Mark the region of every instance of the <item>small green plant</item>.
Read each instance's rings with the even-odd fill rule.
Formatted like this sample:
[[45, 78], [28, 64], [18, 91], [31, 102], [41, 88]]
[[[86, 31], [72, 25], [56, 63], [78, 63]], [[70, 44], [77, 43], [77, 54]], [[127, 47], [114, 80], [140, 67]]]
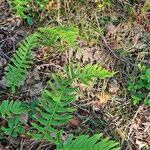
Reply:
[[8, 119], [8, 123], [7, 127], [1, 127], [1, 129], [4, 133], [6, 135], [13, 136], [11, 137], [16, 137], [25, 133], [25, 130], [23, 122], [22, 123], [19, 117], [20, 116], [16, 116], [16, 117]]
[[139, 65], [140, 74], [135, 78], [132, 81], [131, 79], [128, 85], [128, 89], [131, 95], [132, 100], [134, 105], [141, 104], [139, 103], [143, 102], [146, 104], [144, 105], [150, 106], [150, 68], [148, 68], [145, 66]]
[[19, 115], [23, 113], [24, 113], [25, 109], [20, 101], [14, 101], [16, 102], [12, 101], [4, 100], [0, 106], [0, 114], [2, 118], [9, 117], [11, 117], [13, 115]]
[[[77, 137], [74, 141], [72, 134], [67, 139], [64, 144], [61, 139], [63, 130], [61, 130], [61, 126], [69, 122], [73, 118], [72, 114], [76, 109], [71, 105], [76, 99], [77, 93], [79, 89], [75, 87], [72, 87], [72, 83], [76, 80], [78, 80], [83, 83], [87, 84], [97, 78], [102, 79], [107, 77], [111, 77], [114, 73], [110, 73], [106, 70], [102, 68], [98, 65], [87, 65], [83, 67], [79, 64], [75, 68], [69, 63], [66, 68], [66, 74], [53, 74], [50, 82], [49, 80], [49, 86], [44, 90], [43, 90], [41, 98], [38, 100], [38, 104], [34, 113], [34, 122], [31, 123], [32, 126], [29, 132], [28, 130], [28, 135], [32, 136], [35, 140], [39, 140], [41, 141], [45, 140], [50, 142], [56, 145], [58, 150], [75, 150], [82, 149], [89, 150], [93, 149], [100, 150], [102, 146], [105, 150], [118, 149], [118, 143], [112, 141], [107, 138], [99, 140], [102, 135], [97, 135], [97, 134], [92, 137], [86, 136], [88, 135], [84, 135]], [[7, 120], [7, 127], [1, 127], [3, 134], [15, 137], [22, 134], [26, 133], [23, 122], [20, 119], [20, 115], [29, 110], [23, 106], [21, 102], [3, 101], [0, 107], [1, 112], [1, 116]]]
[[[105, 139], [101, 139], [102, 134], [96, 134], [90, 138], [88, 135], [82, 135], [73, 140], [73, 135], [70, 135], [64, 144], [61, 139], [63, 131], [60, 126], [69, 122], [73, 118], [72, 114], [76, 109], [71, 105], [76, 99], [77, 93], [79, 89], [75, 87], [72, 87], [72, 83], [76, 80], [78, 80], [83, 83], [87, 84], [97, 78], [102, 79], [107, 77], [111, 77], [114, 73], [110, 73], [106, 70], [97, 65], [87, 65], [83, 68], [79, 63], [75, 69], [70, 63], [66, 68], [66, 74], [53, 74], [50, 82], [49, 80], [49, 86], [44, 90], [43, 90], [41, 98], [38, 100], [38, 104], [34, 113], [35, 118], [34, 119], [34, 123], [32, 122], [32, 126], [30, 132], [29, 130], [28, 135], [32, 136], [35, 140], [39, 140], [41, 141], [45, 140], [50, 142], [56, 145], [58, 150], [76, 150], [80, 149], [89, 150], [93, 149], [95, 150], [99, 150], [102, 148], [105, 150], [118, 149], [118, 143], [112, 141], [107, 138]], [[28, 111], [27, 108], [25, 109], [21, 102], [15, 102], [3, 101], [0, 107], [2, 117], [8, 120], [7, 127], [2, 127], [1, 129], [4, 134], [16, 137], [21, 134], [25, 134], [25, 130], [24, 125], [21, 121], [19, 116], [25, 112], [25, 110]]]
[[27, 18], [26, 14], [25, 13], [27, 10], [27, 5], [29, 2], [29, 0], [23, 0], [25, 1], [17, 0], [11, 0], [10, 2], [12, 9], [16, 14], [18, 16], [24, 19]]

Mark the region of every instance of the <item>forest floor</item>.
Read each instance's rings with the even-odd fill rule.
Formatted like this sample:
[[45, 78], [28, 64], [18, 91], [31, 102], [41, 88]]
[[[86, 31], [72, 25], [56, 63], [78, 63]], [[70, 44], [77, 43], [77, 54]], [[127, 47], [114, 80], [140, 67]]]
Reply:
[[[28, 25], [27, 22], [14, 15], [9, 7], [8, 3], [2, 0], [0, 3], [0, 99], [19, 99], [23, 101], [33, 100], [38, 98], [42, 89], [46, 86], [46, 82], [48, 78], [48, 74], [60, 67], [65, 67], [67, 55], [72, 55], [73, 63], [78, 61], [84, 64], [93, 64], [97, 63], [99, 64], [108, 70], [117, 72], [112, 78], [103, 80], [95, 85], [94, 87], [87, 89], [82, 89], [84, 94], [80, 96], [75, 104], [77, 110], [74, 114], [74, 118], [68, 125], [64, 127], [66, 132], [70, 133], [79, 134], [83, 133], [90, 134], [102, 132], [106, 136], [119, 142], [122, 150], [137, 150], [144, 149], [149, 150], [150, 146], [150, 108], [141, 103], [140, 105], [133, 106], [131, 98], [127, 90], [127, 84], [130, 79], [138, 73], [137, 65], [141, 63], [150, 66], [150, 14], [145, 14], [143, 15], [141, 11], [144, 3], [142, 0], [139, 2], [133, 4], [128, 2], [128, 0], [119, 0], [110, 4], [102, 9], [98, 1], [96, 2], [91, 0], [83, 1], [78, 0], [74, 1], [64, 1], [58, 10], [56, 9], [57, 3], [48, 6], [48, 12], [39, 15], [40, 21], [34, 20], [32, 25]], [[15, 96], [10, 94], [7, 90], [3, 81], [4, 71], [17, 47], [19, 42], [27, 36], [34, 32], [37, 27], [46, 26], [54, 27], [60, 25], [73, 25], [79, 27], [79, 37], [77, 41], [77, 52], [54, 53], [55, 50], [49, 49], [42, 47], [36, 50], [34, 62], [24, 85]], [[9, 137], [5, 137], [0, 144], [0, 150], [4, 150], [21, 149], [21, 147], [27, 147], [23, 149], [31, 150], [38, 149], [39, 143], [25, 138], [13, 139]], [[50, 149], [50, 147], [44, 142], [42, 149]]]

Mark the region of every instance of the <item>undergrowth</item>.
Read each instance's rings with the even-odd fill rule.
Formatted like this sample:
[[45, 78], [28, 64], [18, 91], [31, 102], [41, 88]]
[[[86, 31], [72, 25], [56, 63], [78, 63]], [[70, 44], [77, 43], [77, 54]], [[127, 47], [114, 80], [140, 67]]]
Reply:
[[[44, 141], [48, 141], [57, 146], [56, 150], [77, 150], [81, 149], [90, 150], [92, 149], [99, 150], [102, 148], [106, 150], [115, 149], [119, 149], [118, 145], [119, 144], [115, 142], [108, 139], [110, 138], [101, 138], [103, 134], [96, 134], [90, 138], [88, 135], [83, 135], [79, 136], [74, 139], [73, 135], [69, 135], [65, 142], [62, 141], [62, 137], [64, 132], [61, 126], [67, 124], [73, 117], [73, 112], [77, 109], [72, 105], [74, 101], [75, 102], [79, 89], [73, 86], [73, 83], [76, 81], [83, 83], [87, 85], [92, 82], [94, 83], [96, 79], [102, 79], [111, 77], [115, 74], [107, 71], [97, 64], [93, 65], [89, 64], [85, 66], [81, 66], [81, 64], [72, 65], [70, 59], [66, 67], [65, 72], [52, 74], [51, 80], [48, 83], [47, 88], [43, 90], [37, 104], [33, 110], [29, 109], [25, 104], [19, 101], [15, 101], [3, 100], [3, 101], [0, 107], [0, 112], [1, 116], [5, 121], [1, 128], [1, 135], [7, 135], [15, 137], [23, 135], [28, 136], [36, 140]], [[22, 84], [23, 87], [25, 79], [30, 68], [33, 62], [34, 58], [32, 53], [34, 49], [42, 45], [49, 46], [58, 42], [66, 42], [69, 47], [75, 48], [75, 41], [77, 37], [78, 33], [77, 29], [73, 27], [62, 27], [50, 28], [46, 27], [44, 28], [40, 28], [32, 35], [26, 38], [22, 43], [13, 56], [10, 63], [6, 69], [4, 78], [7, 85], [11, 90], [14, 94]], [[25, 113], [31, 113], [32, 111], [32, 115], [29, 129], [25, 128], [26, 123], [20, 117]]]
[[136, 76], [132, 77], [132, 81], [131, 79], [128, 85], [128, 89], [131, 94], [131, 97], [134, 105], [140, 104], [140, 103], [144, 102], [145, 105], [150, 106], [150, 68], [147, 67], [143, 65], [139, 65], [139, 70], [140, 72], [138, 76]]

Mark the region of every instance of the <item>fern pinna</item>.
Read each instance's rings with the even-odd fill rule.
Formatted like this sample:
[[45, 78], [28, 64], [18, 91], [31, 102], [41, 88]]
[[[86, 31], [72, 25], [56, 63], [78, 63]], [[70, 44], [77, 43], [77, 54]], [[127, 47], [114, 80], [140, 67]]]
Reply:
[[24, 113], [25, 109], [22, 105], [22, 103], [17, 101], [13, 102], [15, 101], [12, 101], [4, 100], [0, 106], [0, 113], [2, 118], [11, 117], [13, 115], [19, 115], [23, 113]]
[[20, 0], [10, 0], [10, 4], [11, 4], [13, 10], [16, 14], [18, 16], [25, 19], [26, 17], [27, 19], [27, 15], [25, 13], [27, 9], [27, 4], [31, 1], [27, 0], [22, 0], [24, 1]]
[[[112, 76], [112, 73], [110, 73], [104, 69], [101, 68], [96, 65], [88, 65], [82, 68], [83, 67], [78, 67], [77, 69], [73, 69], [72, 65], [68, 65], [66, 68], [66, 75], [63, 77], [58, 75], [54, 75], [52, 76], [53, 82], [49, 82], [49, 87], [45, 90], [42, 92], [42, 96], [39, 101], [39, 103], [37, 109], [40, 115], [36, 116], [36, 123], [32, 123], [33, 127], [36, 129], [35, 134], [31, 135], [36, 139], [43, 140], [47, 140], [52, 142], [56, 144], [57, 140], [58, 133], [61, 134], [58, 130], [59, 127], [64, 124], [68, 122], [72, 117], [72, 112], [76, 109], [70, 105], [70, 104], [76, 100], [77, 93], [78, 89], [72, 87], [72, 84], [74, 80], [79, 79], [84, 77], [84, 81], [88, 82], [89, 81], [93, 78], [97, 77], [101, 79], [101, 78], [108, 77]], [[87, 77], [87, 72], [89, 73], [90, 77], [90, 79], [88, 75]], [[105, 74], [100, 73], [105, 71]], [[51, 134], [53, 134], [53, 139], [51, 135]], [[92, 72], [90, 71], [93, 70]]]
[[15, 92], [16, 88], [23, 84], [27, 74], [29, 68], [30, 68], [33, 61], [32, 59], [32, 57], [33, 59], [31, 50], [37, 46], [36, 40], [38, 35], [39, 34], [34, 34], [26, 38], [20, 45], [18, 49], [14, 55], [13, 56], [11, 60], [12, 63], [8, 65], [8, 66], [5, 71], [5, 77], [4, 77], [6, 81], [7, 86], [11, 88], [12, 92]]
[[7, 124], [7, 125], [6, 127], [6, 123], [4, 127], [2, 123], [0, 129], [2, 130], [1, 135], [4, 132], [5, 135], [9, 135], [13, 137], [17, 137], [19, 135], [23, 134], [25, 131], [23, 124], [24, 124], [21, 120], [19, 116], [25, 113], [27, 110], [22, 104], [21, 102], [17, 101], [12, 101], [4, 100], [0, 106], [0, 115], [2, 118], [3, 120], [4, 118]]

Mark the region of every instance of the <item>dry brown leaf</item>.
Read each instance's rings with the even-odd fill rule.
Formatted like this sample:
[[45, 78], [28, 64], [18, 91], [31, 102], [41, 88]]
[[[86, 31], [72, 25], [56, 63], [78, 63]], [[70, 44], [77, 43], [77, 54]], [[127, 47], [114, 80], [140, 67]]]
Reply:
[[102, 104], [106, 104], [110, 98], [111, 98], [112, 94], [108, 92], [98, 92], [94, 95], [100, 100], [98, 101]]
[[80, 122], [79, 119], [75, 118], [71, 120], [70, 119], [69, 124], [72, 126], [79, 126]]
[[118, 92], [120, 88], [120, 86], [117, 80], [115, 79], [114, 79], [110, 80], [110, 82], [108, 84], [108, 90], [110, 93], [114, 93], [114, 94]]
[[52, 0], [46, 5], [46, 9], [49, 10], [54, 10], [58, 9], [58, 4], [56, 0]]

